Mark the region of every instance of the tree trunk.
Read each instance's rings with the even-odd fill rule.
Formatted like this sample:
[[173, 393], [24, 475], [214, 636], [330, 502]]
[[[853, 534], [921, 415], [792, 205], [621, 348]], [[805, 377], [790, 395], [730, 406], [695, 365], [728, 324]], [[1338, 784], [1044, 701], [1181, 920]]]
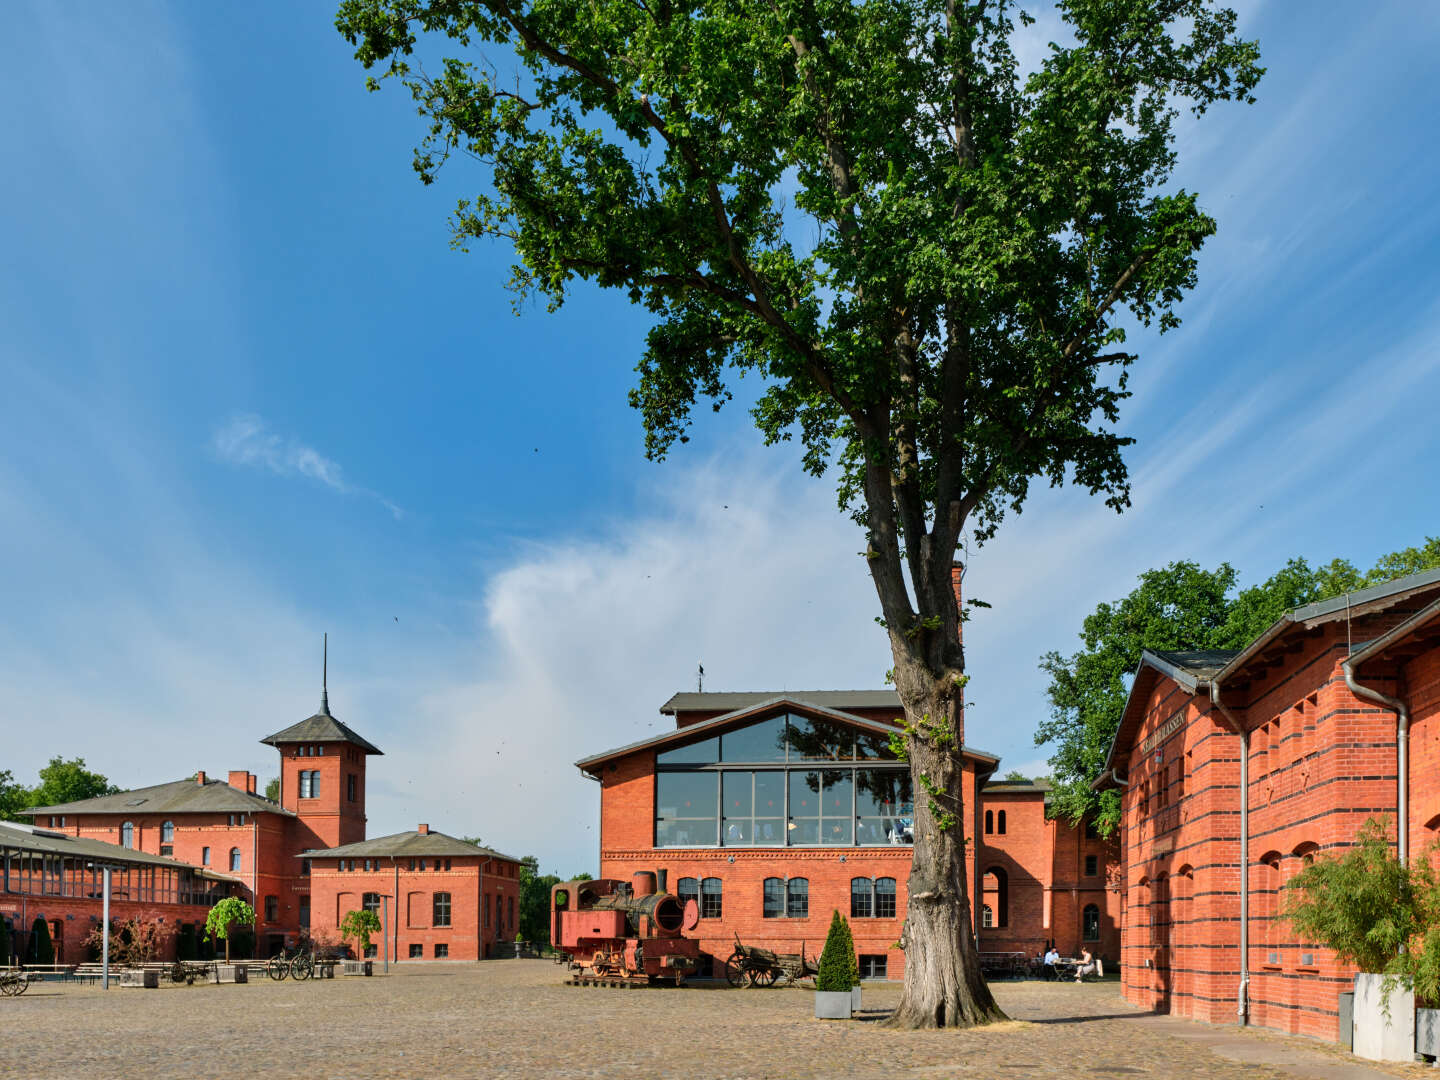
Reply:
[[906, 919], [900, 940], [906, 956], [902, 998], [888, 1024], [904, 1028], [967, 1027], [1004, 1019], [981, 973], [969, 905], [965, 829], [967, 809], [963, 798], [963, 677], [957, 672], [938, 676], [896, 641], [896, 680], [910, 733], [907, 744], [914, 789], [914, 852], [908, 887]]

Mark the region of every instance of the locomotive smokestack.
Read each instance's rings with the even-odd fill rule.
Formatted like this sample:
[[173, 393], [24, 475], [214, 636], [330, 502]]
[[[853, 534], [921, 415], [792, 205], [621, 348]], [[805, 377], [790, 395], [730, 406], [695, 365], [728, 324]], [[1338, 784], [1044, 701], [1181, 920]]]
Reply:
[[639, 897], [653, 895], [656, 891], [657, 878], [655, 872], [639, 871], [632, 874], [632, 892], [634, 896]]
[[657, 881], [658, 891], [663, 893], [668, 891], [667, 887], [668, 871], [665, 869], [658, 869], [655, 876]]

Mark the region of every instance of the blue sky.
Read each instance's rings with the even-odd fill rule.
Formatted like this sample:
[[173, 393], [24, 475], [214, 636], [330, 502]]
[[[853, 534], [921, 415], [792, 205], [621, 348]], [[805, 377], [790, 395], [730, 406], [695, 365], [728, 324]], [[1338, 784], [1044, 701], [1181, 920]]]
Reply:
[[[311, 713], [318, 702], [320, 633], [331, 633], [331, 705], [387, 754], [371, 762], [371, 835], [428, 823], [570, 871], [594, 868], [595, 789], [570, 763], [661, 729], [656, 708], [705, 664], [711, 689], [876, 687], [890, 663], [853, 529], [787, 448], [764, 451], [741, 409], [699, 422], [693, 441], [661, 466], [643, 461], [639, 421], [624, 402], [647, 323], [620, 298], [579, 289], [558, 315], [533, 304], [512, 312], [506, 249], [450, 250], [446, 216], [455, 196], [483, 181], [460, 167], [426, 190], [409, 169], [418, 122], [402, 93], [369, 95], [325, 4], [24, 4], [7, 9], [0, 129], [8, 166], [0, 177], [0, 765], [27, 781], [52, 753], [75, 754], [127, 786], [240, 767], [273, 776], [274, 753], [256, 740]], [[996, 606], [969, 624], [970, 740], [1029, 772], [1046, 756], [1029, 737], [1045, 706], [1035, 660], [1048, 648], [1071, 649], [1083, 614], [1126, 591], [1144, 568], [1179, 558], [1233, 562], [1252, 583], [1293, 555], [1369, 561], [1435, 532], [1440, 493], [1440, 289], [1436, 55], [1440, 9], [1407, 3], [1289, 5], [1272, 1], [1241, 6], [1270, 68], [1254, 108], [1225, 107], [1182, 130], [1180, 182], [1220, 219], [1178, 333], [1144, 343], [1123, 425], [1133, 435], [1134, 509], [1119, 517], [1075, 491], [1044, 491], [971, 560], [970, 591]], [[1027, 46], [1032, 56], [1057, 29], [1043, 17]]]

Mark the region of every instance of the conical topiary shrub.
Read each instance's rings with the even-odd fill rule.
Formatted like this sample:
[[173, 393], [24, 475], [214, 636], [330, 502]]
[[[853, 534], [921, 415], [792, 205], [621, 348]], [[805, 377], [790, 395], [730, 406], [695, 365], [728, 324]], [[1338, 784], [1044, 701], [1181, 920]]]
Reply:
[[37, 917], [33, 925], [27, 962], [36, 965], [52, 965], [54, 961], [54, 951], [48, 923], [42, 918]]
[[850, 986], [857, 986], [861, 985], [859, 966], [852, 931], [847, 919], [836, 911], [836, 915], [839, 919], [843, 931], [845, 951], [848, 958], [849, 968]]
[[849, 943], [848, 925], [836, 909], [819, 959], [816, 988], [820, 992], [849, 992], [853, 984], [851, 980], [851, 966], [855, 965], [853, 945]]

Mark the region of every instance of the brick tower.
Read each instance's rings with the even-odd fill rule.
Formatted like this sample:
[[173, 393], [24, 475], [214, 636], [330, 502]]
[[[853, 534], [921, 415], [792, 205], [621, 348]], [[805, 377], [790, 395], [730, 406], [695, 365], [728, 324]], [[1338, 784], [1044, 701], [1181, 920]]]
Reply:
[[[322, 699], [319, 712], [260, 741], [276, 748], [281, 755], [280, 804], [297, 815], [300, 849], [331, 847], [363, 841], [366, 836], [365, 791], [366, 757], [383, 752], [331, 715], [328, 700], [328, 670], [322, 673]], [[328, 669], [328, 638], [324, 667]]]

